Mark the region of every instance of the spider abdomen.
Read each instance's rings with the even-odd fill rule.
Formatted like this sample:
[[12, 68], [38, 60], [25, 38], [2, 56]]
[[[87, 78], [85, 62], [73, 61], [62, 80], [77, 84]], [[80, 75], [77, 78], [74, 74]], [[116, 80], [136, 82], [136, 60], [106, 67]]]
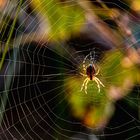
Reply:
[[92, 80], [95, 74], [95, 69], [93, 65], [89, 65], [86, 70], [86, 72], [87, 76], [91, 79], [89, 80]]

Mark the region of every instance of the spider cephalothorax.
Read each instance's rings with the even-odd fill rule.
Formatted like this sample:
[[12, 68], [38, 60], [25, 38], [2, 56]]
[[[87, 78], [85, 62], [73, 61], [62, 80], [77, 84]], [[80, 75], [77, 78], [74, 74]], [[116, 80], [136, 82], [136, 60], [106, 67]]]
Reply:
[[89, 55], [90, 57], [90, 59], [93, 60], [92, 55], [91, 57], [91, 53], [89, 54], [85, 57], [85, 58], [83, 62], [83, 69], [84, 73], [79, 73], [83, 76], [86, 77], [81, 87], [81, 92], [84, 88], [84, 91], [87, 95], [87, 85], [89, 81], [95, 81], [97, 85], [98, 89], [98, 92], [100, 92], [100, 85], [102, 85], [104, 87], [103, 83], [96, 77], [99, 73], [99, 71], [100, 71], [98, 67], [95, 67], [95, 65], [92, 60], [90, 63], [90, 65], [89, 63], [86, 67], [85, 62]]
[[86, 69], [86, 74], [89, 78], [91, 81], [94, 77], [95, 73], [95, 69], [93, 65], [91, 63]]

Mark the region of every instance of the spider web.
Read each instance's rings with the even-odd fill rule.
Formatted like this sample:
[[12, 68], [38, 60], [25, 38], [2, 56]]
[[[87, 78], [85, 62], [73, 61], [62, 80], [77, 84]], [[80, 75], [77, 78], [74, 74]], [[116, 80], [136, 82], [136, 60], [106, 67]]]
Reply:
[[[0, 130], [0, 138], [3, 140], [15, 139], [13, 140], [26, 140], [35, 139], [39, 140], [44, 139], [44, 140], [63, 139], [61, 140], [70, 139], [84, 140], [89, 139], [93, 140], [100, 139], [111, 139], [115, 138], [122, 139], [139, 139], [140, 135], [140, 125], [137, 111], [129, 107], [125, 101], [134, 104], [138, 109], [139, 105], [139, 86], [134, 87], [134, 96], [129, 96], [122, 100], [118, 101], [116, 104], [116, 110], [108, 125], [102, 130], [98, 132], [98, 128], [90, 128], [86, 126], [78, 119], [73, 116], [69, 102], [67, 101], [68, 95], [64, 87], [65, 85], [65, 81], [69, 78], [75, 78], [76, 76], [80, 76], [79, 71], [79, 66], [81, 66], [86, 55], [87, 55], [92, 51], [94, 55], [93, 56], [95, 62], [100, 60], [101, 56], [101, 52], [98, 46], [95, 42], [91, 42], [80, 44], [74, 41], [71, 41], [67, 44], [62, 44], [58, 41], [57, 44], [42, 43], [40, 42], [22, 43], [20, 39], [9, 45], [14, 46], [14, 50], [9, 50], [6, 56], [3, 68], [0, 75], [1, 83], [1, 102], [2, 106], [1, 113], [2, 120]], [[37, 34], [37, 29], [40, 24], [36, 15], [28, 14], [26, 9], [29, 3], [27, 0], [22, 7], [22, 11], [28, 18], [28, 26], [22, 32], [20, 28], [22, 25], [15, 29], [16, 32], [15, 37], [21, 36], [27, 33], [27, 39], [33, 31]], [[84, 94], [80, 96], [86, 101], [88, 100]], [[9, 0], [5, 8], [5, 9], [11, 5]], [[61, 46], [61, 51], [56, 48]], [[115, 69], [120, 69], [116, 65]], [[2, 97], [6, 94], [6, 99]], [[94, 49], [93, 46], [97, 46]]]

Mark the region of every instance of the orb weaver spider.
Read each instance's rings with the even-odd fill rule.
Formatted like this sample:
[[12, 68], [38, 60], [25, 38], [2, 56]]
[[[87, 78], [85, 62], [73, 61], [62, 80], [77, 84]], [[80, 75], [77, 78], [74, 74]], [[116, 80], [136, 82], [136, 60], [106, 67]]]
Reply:
[[[84, 91], [87, 95], [87, 86], [90, 80], [91, 81], [95, 81], [97, 85], [98, 89], [98, 92], [100, 92], [100, 85], [103, 87], [105, 87], [103, 83], [96, 77], [99, 73], [100, 71], [99, 67], [96, 67], [94, 63], [93, 64], [94, 60], [94, 57], [92, 57], [92, 53], [91, 52], [87, 55], [86, 56], [83, 61], [83, 71], [87, 74], [81, 73], [80, 74], [85, 77], [86, 77], [84, 81], [83, 82], [82, 86], [81, 87], [81, 91], [85, 90]], [[88, 56], [90, 59], [89, 58], [89, 63], [86, 67], [86, 63], [85, 65], [87, 58], [88, 60]]]

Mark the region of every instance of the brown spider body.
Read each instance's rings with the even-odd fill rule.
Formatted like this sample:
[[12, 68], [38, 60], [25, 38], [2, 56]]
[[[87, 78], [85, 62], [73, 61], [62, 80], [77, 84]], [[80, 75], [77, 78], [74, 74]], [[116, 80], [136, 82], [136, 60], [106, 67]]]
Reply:
[[94, 77], [96, 72], [94, 66], [93, 65], [89, 65], [86, 69], [86, 73], [90, 80], [93, 80]]
[[[97, 76], [98, 75], [100, 70], [98, 66], [93, 63], [92, 64], [93, 60], [92, 53], [90, 53], [84, 58], [83, 63], [83, 69], [84, 73], [79, 73], [83, 76], [86, 77], [84, 81], [83, 82], [82, 86], [81, 87], [81, 91], [84, 90], [84, 91], [87, 95], [87, 86], [89, 81], [95, 81], [97, 85], [98, 89], [98, 92], [100, 92], [100, 84], [102, 87], [106, 87], [104, 85]], [[87, 66], [86, 63], [86, 59], [87, 61], [89, 56], [89, 59], [91, 63], [90, 62]]]

